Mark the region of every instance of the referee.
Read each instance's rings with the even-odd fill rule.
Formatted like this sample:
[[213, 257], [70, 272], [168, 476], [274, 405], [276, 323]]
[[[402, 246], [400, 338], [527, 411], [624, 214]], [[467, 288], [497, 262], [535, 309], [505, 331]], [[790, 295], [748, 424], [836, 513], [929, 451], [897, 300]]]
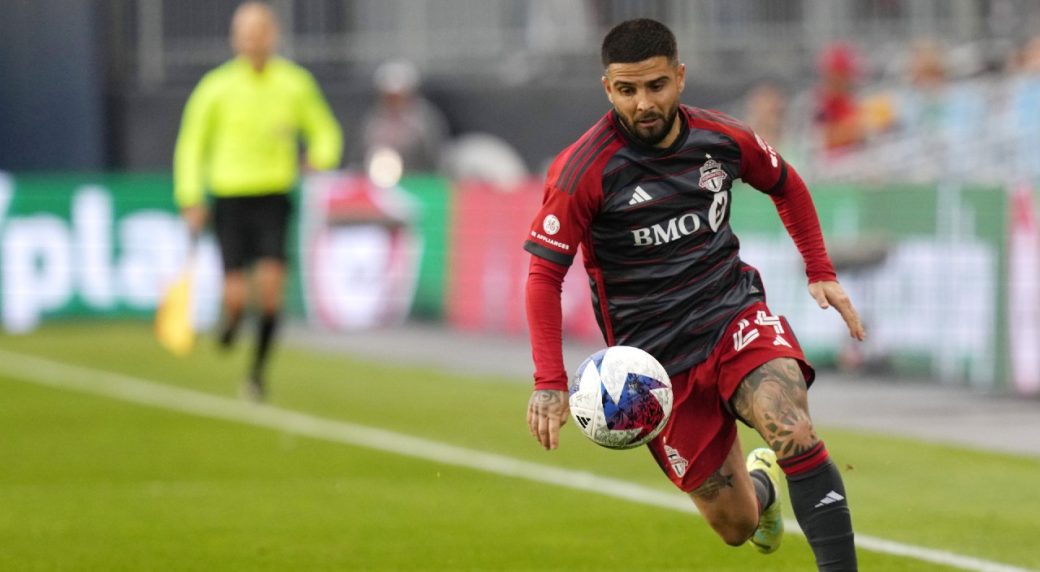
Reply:
[[[259, 314], [255, 352], [242, 394], [254, 400], [262, 400], [265, 393], [265, 366], [276, 332], [283, 302], [287, 229], [291, 206], [289, 194], [296, 184], [299, 172], [298, 139], [306, 141], [306, 165], [319, 171], [339, 167], [342, 148], [342, 131], [310, 72], [275, 54], [279, 27], [271, 7], [261, 2], [245, 2], [234, 11], [229, 41], [237, 57], [208, 72], [193, 91], [185, 107], [174, 155], [174, 193], [176, 202], [193, 236], [197, 236], [205, 226], [211, 206], [215, 232], [221, 249], [224, 271], [221, 347], [230, 348], [240, 327], [251, 289], [255, 294], [254, 305]], [[248, 277], [251, 269], [255, 282], [250, 289]]]

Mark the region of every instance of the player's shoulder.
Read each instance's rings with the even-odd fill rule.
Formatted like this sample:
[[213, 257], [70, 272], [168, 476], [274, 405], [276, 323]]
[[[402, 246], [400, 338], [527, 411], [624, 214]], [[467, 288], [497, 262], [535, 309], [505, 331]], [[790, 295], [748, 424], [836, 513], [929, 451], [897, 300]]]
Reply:
[[212, 87], [226, 81], [232, 73], [233, 68], [232, 64], [234, 60], [230, 60], [210, 69], [203, 74], [196, 85], [196, 89]]
[[211, 69], [204, 74], [196, 86], [195, 92], [215, 96], [225, 92], [239, 82], [246, 64], [239, 58], [232, 58]]
[[684, 105], [683, 108], [687, 118], [691, 131], [696, 130], [710, 131], [718, 134], [730, 141], [737, 147], [739, 153], [758, 147], [766, 147], [760, 138], [746, 123], [718, 110], [699, 108]]
[[211, 102], [220, 97], [221, 93], [230, 82], [229, 62], [224, 63], [206, 71], [195, 85], [191, 92], [191, 99], [197, 102]]
[[608, 112], [575, 141], [558, 154], [551, 163], [547, 175], [547, 183], [569, 193], [573, 193], [583, 179], [597, 174], [592, 167], [602, 161], [622, 146], [622, 139], [613, 121], [612, 114]]
[[753, 133], [747, 124], [721, 111], [710, 109], [683, 105], [683, 110], [687, 118], [688, 123], [691, 128], [705, 129], [722, 132], [727, 134], [738, 133], [742, 135], [747, 135]]
[[290, 76], [298, 80], [313, 80], [313, 74], [303, 66], [289, 59], [280, 56], [276, 56], [271, 59], [269, 63], [275, 72], [284, 75]]

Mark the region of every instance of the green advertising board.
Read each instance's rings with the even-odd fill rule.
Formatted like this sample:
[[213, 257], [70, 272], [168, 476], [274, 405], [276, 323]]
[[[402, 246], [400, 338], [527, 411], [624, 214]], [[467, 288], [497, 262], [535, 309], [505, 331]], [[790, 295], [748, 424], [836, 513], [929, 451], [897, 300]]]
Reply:
[[161, 284], [176, 272], [187, 246], [186, 236], [171, 206], [169, 175], [131, 175], [30, 174], [1, 178], [0, 190], [0, 305], [6, 330], [28, 331], [46, 316], [112, 316], [147, 315], [154, 310]]
[[820, 313], [806, 292], [803, 266], [778, 217], [776, 207], [768, 197], [746, 187], [735, 189], [731, 223], [742, 242], [743, 259], [762, 269], [772, 309], [789, 316], [809, 356], [822, 363], [877, 370], [881, 373], [928, 376], [946, 382], [989, 388], [1005, 383], [1007, 350], [1005, 277], [1008, 199], [1003, 189], [921, 186], [815, 186], [812, 193], [831, 255], [843, 284], [857, 306], [869, 331], [867, 343], [851, 344], [835, 312]]
[[[731, 223], [742, 244], [742, 258], [762, 271], [772, 310], [788, 317], [809, 357], [820, 365], [863, 367], [902, 376], [915, 375], [991, 390], [1009, 386], [1008, 277], [1009, 198], [1002, 189], [922, 186], [815, 186], [812, 193], [840, 280], [863, 315], [870, 336], [865, 344], [852, 344], [837, 313], [818, 309], [807, 293], [803, 265], [768, 196], [746, 188], [734, 188]], [[0, 323], [9, 332], [30, 332], [41, 320], [86, 317], [151, 317], [163, 292], [183, 268], [189, 249], [188, 235], [172, 203], [170, 175], [164, 174], [0, 174]], [[384, 213], [381, 220], [344, 220], [333, 206], [315, 215], [310, 179], [301, 186], [290, 248], [292, 275], [287, 300], [291, 315], [310, 318], [337, 306], [371, 311], [374, 300], [390, 299], [396, 312], [368, 312], [370, 320], [443, 319], [445, 312], [450, 223], [456, 203], [452, 183], [438, 177], [410, 177], [393, 189], [367, 189], [363, 194]], [[217, 319], [221, 284], [219, 252], [209, 235], [196, 247], [196, 325], [205, 329]], [[350, 175], [333, 180], [334, 196], [352, 196]], [[351, 323], [333, 318], [324, 325], [336, 327]], [[389, 290], [374, 298], [374, 284]], [[358, 254], [343, 249], [372, 246]], [[494, 272], [490, 267], [469, 272]]]
[[[0, 317], [7, 332], [31, 331], [42, 319], [80, 317], [151, 317], [163, 292], [183, 268], [189, 249], [189, 238], [171, 199], [171, 176], [164, 174], [0, 174]], [[418, 275], [409, 309], [416, 318], [438, 319], [443, 311], [446, 222], [450, 187], [447, 181], [433, 177], [404, 178], [397, 190], [412, 197], [418, 206], [412, 225], [424, 248], [417, 268], [410, 270]], [[196, 325], [206, 328], [217, 318], [220, 292], [219, 256], [213, 237], [207, 233], [200, 241], [196, 249], [197, 283], [195, 289]], [[302, 274], [300, 234], [295, 219], [290, 234], [289, 255], [293, 274], [287, 292], [287, 309], [292, 315], [303, 316], [307, 295]], [[300, 191], [292, 194], [300, 212]]]

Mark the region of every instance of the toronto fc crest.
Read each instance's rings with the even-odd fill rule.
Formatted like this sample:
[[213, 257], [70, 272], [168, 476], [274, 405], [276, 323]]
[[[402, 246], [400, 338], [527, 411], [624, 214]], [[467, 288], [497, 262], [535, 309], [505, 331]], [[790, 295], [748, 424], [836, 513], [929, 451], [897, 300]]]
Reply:
[[665, 445], [665, 450], [668, 460], [671, 465], [674, 472], [680, 478], [684, 476], [689, 466], [689, 462], [679, 454], [679, 451], [671, 446]]
[[713, 159], [709, 155], [707, 160], [700, 169], [699, 187], [715, 193], [722, 191], [728, 174], [722, 168], [721, 164]]

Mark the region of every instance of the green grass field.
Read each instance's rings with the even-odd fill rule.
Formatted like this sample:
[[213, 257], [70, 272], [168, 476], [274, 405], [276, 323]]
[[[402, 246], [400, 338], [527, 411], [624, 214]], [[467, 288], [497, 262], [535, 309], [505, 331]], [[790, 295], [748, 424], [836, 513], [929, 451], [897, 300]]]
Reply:
[[[179, 360], [161, 352], [144, 323], [83, 323], [48, 326], [29, 336], [0, 338], [0, 509], [0, 570], [667, 570], [813, 570], [811, 554], [803, 538], [790, 534], [778, 554], [763, 557], [749, 547], [726, 547], [696, 515], [557, 486], [253, 425], [28, 382], [54, 373], [15, 367], [16, 353], [233, 399], [248, 352], [246, 347], [221, 356], [206, 339], [190, 359]], [[298, 349], [282, 349], [273, 362], [271, 406], [323, 418], [368, 426], [534, 463], [620, 479], [680, 497], [643, 450], [620, 452], [596, 448], [568, 424], [560, 451], [543, 452], [528, 434], [523, 416], [529, 389], [525, 380], [463, 377], [444, 372], [357, 361]], [[1036, 492], [1040, 459], [984, 453], [821, 427], [820, 431], [844, 472], [858, 534], [1026, 568], [1040, 568], [1040, 496]], [[955, 569], [918, 559], [860, 549], [862, 570], [906, 571]], [[744, 432], [745, 447], [759, 441]], [[71, 383], [92, 385], [89, 377]]]

